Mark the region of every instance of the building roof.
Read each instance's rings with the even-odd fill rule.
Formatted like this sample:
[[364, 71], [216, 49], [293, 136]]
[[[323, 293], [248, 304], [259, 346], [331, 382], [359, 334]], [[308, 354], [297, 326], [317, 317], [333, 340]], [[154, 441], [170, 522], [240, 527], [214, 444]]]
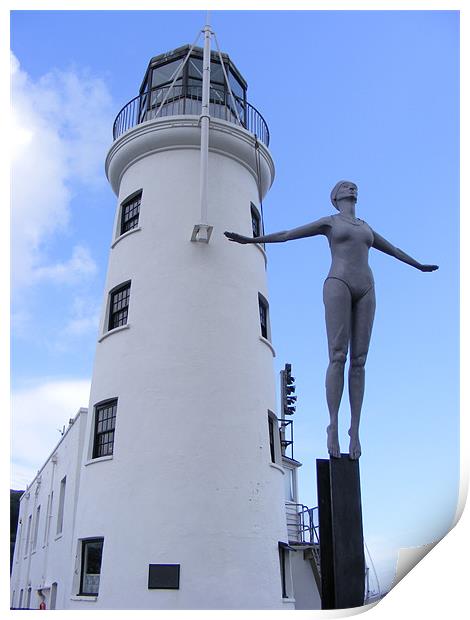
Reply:
[[48, 457], [40, 468], [31, 482], [27, 486], [20, 498], [20, 502], [24, 495], [28, 492], [49, 462], [60, 445], [68, 434], [70, 430], [73, 426], [76, 421], [81, 414], [88, 414], [88, 408], [81, 407], [78, 411], [74, 418], [70, 418], [68, 427], [65, 430], [60, 439], [50, 453]]

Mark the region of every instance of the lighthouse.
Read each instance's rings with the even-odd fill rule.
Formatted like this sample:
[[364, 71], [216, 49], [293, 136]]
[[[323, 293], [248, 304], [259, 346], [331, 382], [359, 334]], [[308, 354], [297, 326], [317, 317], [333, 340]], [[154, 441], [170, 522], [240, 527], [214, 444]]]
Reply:
[[117, 609], [193, 610], [204, 609], [320, 609], [321, 575], [317, 512], [299, 502], [297, 473], [301, 463], [293, 458], [294, 379], [289, 363], [281, 373], [281, 399], [277, 410], [267, 279], [267, 257], [262, 244], [231, 244], [222, 233], [229, 229], [258, 238], [264, 230], [262, 202], [274, 179], [274, 164], [269, 149], [269, 131], [262, 114], [248, 101], [246, 80], [206, 24], [202, 46], [196, 42], [150, 58], [137, 96], [123, 106], [114, 121], [112, 142], [105, 163], [106, 176], [116, 196], [115, 218], [109, 240], [109, 256], [88, 408], [80, 408], [21, 497], [11, 580], [11, 607], [17, 609]]
[[229, 229], [256, 236], [263, 229], [261, 202], [274, 180], [274, 164], [268, 148], [269, 132], [263, 117], [247, 100], [247, 82], [227, 54], [210, 49], [211, 29], [205, 26], [203, 47], [187, 45], [150, 59], [138, 96], [122, 108], [114, 124], [114, 140], [106, 159], [106, 174], [117, 199], [86, 427], [74, 529], [70, 609], [294, 609], [290, 593], [282, 451], [276, 425], [276, 404], [265, 251], [261, 245], [242, 247], [228, 242], [222, 233]]

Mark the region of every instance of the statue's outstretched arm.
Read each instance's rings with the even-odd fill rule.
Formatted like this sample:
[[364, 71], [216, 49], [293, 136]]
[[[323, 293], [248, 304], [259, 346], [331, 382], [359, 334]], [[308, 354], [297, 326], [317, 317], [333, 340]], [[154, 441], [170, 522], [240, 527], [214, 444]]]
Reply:
[[390, 242], [374, 231], [373, 230], [374, 240], [372, 247], [401, 261], [424, 272], [430, 272], [438, 269], [438, 265], [429, 265], [420, 263], [400, 249], [393, 246]]
[[257, 237], [248, 237], [232, 232], [225, 231], [224, 235], [231, 241], [233, 241], [244, 244], [249, 243], [271, 243], [282, 242], [323, 234], [327, 234], [328, 229], [331, 225], [330, 217], [325, 217], [305, 225], [289, 230], [274, 233]]

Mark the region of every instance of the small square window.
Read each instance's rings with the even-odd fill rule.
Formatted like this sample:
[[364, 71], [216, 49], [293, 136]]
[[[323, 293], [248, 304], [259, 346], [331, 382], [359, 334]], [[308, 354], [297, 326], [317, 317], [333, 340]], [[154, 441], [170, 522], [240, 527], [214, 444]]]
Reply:
[[101, 567], [103, 546], [104, 538], [95, 538], [82, 541], [82, 557], [80, 579], [80, 590], [79, 595], [88, 596], [97, 596], [99, 592], [99, 588]]
[[109, 315], [108, 330], [111, 330], [117, 327], [127, 324], [130, 289], [131, 283], [128, 282], [118, 288], [113, 290], [110, 294], [110, 308]]
[[115, 425], [117, 408], [117, 398], [95, 406], [95, 424], [93, 450], [93, 458], [97, 458], [113, 454], [114, 438]]
[[142, 191], [122, 203], [121, 210], [121, 218], [120, 233], [121, 235], [130, 230], [138, 226]]

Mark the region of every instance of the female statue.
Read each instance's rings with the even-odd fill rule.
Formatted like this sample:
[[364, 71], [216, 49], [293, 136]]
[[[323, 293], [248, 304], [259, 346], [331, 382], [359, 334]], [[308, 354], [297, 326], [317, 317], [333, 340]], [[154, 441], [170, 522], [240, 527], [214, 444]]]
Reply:
[[326, 375], [326, 396], [330, 419], [327, 429], [327, 445], [329, 454], [337, 459], [341, 457], [338, 435], [338, 413], [344, 385], [344, 368], [349, 348], [350, 354], [348, 381], [351, 416], [349, 455], [351, 459], [358, 459], [361, 454], [359, 435], [359, 424], [365, 386], [365, 364], [368, 352], [376, 304], [373, 275], [368, 263], [368, 252], [372, 247], [424, 272], [430, 272], [438, 269], [438, 265], [423, 265], [393, 245], [377, 233], [364, 221], [356, 217], [357, 186], [349, 181], [338, 181], [331, 193], [331, 201], [339, 214], [328, 216], [294, 229], [257, 237], [247, 237], [231, 232], [224, 233], [229, 240], [240, 243], [273, 243], [320, 235], [327, 236], [331, 252], [332, 263], [323, 288], [323, 296], [328, 344], [329, 363]]

